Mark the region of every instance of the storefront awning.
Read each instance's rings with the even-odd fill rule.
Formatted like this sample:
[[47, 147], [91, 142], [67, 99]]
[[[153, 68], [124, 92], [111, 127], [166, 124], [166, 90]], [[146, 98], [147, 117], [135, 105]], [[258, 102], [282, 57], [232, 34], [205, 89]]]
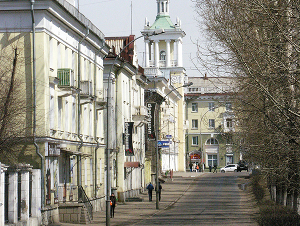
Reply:
[[124, 162], [124, 167], [127, 168], [139, 168], [140, 166], [140, 162]]

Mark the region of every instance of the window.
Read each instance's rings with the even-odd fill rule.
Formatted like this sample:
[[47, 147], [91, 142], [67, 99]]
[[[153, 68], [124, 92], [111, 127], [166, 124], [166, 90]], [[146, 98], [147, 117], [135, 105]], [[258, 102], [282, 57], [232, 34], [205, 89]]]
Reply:
[[164, 12], [164, 2], [161, 3], [162, 12]]
[[213, 102], [210, 102], [209, 105], [209, 111], [214, 111], [215, 107]]
[[71, 170], [70, 165], [70, 156], [65, 152], [61, 152], [59, 158], [59, 183], [63, 184], [64, 183], [70, 183], [70, 174]]
[[198, 120], [197, 119], [193, 119], [192, 122], [192, 129], [198, 129]]
[[93, 160], [94, 159], [90, 158], [90, 185], [94, 184], [93, 183]]
[[161, 51], [160, 54], [160, 60], [165, 61], [166, 59], [166, 52], [165, 51]]
[[226, 119], [226, 127], [228, 128], [232, 128], [233, 126], [233, 120], [231, 119]]
[[68, 97], [65, 98], [64, 114], [64, 119], [65, 123], [64, 127], [64, 131], [68, 132], [70, 131], [69, 128], [69, 111], [68, 107], [69, 109], [68, 101]]
[[50, 93], [50, 102], [49, 115], [49, 119], [50, 129], [54, 129], [55, 122], [54, 119], [55, 121], [54, 106], [54, 85], [52, 84], [49, 85]]
[[208, 155], [207, 162], [208, 160], [208, 166], [217, 166], [218, 165], [217, 156], [218, 155]]
[[211, 138], [206, 141], [206, 145], [218, 145], [218, 142], [215, 138]]
[[225, 104], [226, 110], [227, 111], [232, 111], [232, 104], [228, 102]]
[[209, 119], [209, 128], [215, 128], [215, 120], [213, 119]]
[[62, 102], [63, 104], [62, 99], [61, 97], [58, 97], [58, 124], [57, 126], [58, 130], [61, 130], [62, 128], [61, 129], [62, 125], [61, 127], [62, 117]]
[[192, 139], [192, 145], [198, 145], [198, 136], [193, 136]]
[[192, 103], [192, 112], [198, 112], [198, 103]]

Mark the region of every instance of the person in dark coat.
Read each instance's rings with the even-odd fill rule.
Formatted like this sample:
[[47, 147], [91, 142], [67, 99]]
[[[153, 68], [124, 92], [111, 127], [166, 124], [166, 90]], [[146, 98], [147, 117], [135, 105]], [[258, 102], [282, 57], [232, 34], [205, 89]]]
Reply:
[[116, 206], [116, 198], [113, 192], [110, 197], [110, 201], [111, 209], [110, 214], [111, 212], [111, 218], [115, 217], [114, 216], [114, 210]]
[[[161, 193], [162, 187], [160, 183], [160, 181], [158, 185], [158, 190], [156, 192], [158, 193], [159, 197], [159, 202], [161, 199]], [[155, 188], [155, 190], [156, 190], [156, 189]]]
[[151, 183], [151, 181], [146, 188], [148, 190], [149, 200], [150, 201], [152, 201], [152, 192], [154, 188], [154, 187]]
[[217, 173], [217, 165], [214, 165], [213, 169], [214, 167], [214, 169], [213, 173]]

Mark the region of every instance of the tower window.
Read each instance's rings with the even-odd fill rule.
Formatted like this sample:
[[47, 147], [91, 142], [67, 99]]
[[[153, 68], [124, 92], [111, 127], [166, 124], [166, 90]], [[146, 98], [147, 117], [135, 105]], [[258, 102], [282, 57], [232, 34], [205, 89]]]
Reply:
[[160, 54], [160, 60], [161, 60], [165, 61], [166, 59], [166, 52], [165, 51], [161, 51]]

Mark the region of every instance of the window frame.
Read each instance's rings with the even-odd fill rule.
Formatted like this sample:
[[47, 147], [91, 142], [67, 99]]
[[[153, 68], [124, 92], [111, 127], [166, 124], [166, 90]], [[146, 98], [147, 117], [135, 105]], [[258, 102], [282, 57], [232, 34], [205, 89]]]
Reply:
[[226, 121], [226, 127], [229, 128], [233, 128], [233, 120], [229, 118], [227, 118]]
[[209, 127], [210, 129], [214, 129], [215, 127], [215, 119], [209, 119]]
[[[198, 129], [198, 119], [192, 119], [192, 129]], [[195, 125], [196, 125], [196, 126], [195, 127]]]
[[159, 57], [160, 61], [166, 61], [166, 51], [162, 50], [161, 52], [160, 50], [160, 56]]
[[[192, 136], [192, 146], [198, 146], [199, 144], [199, 137], [197, 136]], [[195, 142], [194, 143], [194, 141], [195, 141]]]
[[190, 112], [198, 112], [198, 103], [192, 103], [191, 107], [192, 111]]
[[213, 102], [209, 102], [208, 105], [209, 111], [215, 111], [215, 103]]
[[225, 110], [228, 111], [232, 111], [232, 103], [230, 102], [226, 102], [225, 106]]

